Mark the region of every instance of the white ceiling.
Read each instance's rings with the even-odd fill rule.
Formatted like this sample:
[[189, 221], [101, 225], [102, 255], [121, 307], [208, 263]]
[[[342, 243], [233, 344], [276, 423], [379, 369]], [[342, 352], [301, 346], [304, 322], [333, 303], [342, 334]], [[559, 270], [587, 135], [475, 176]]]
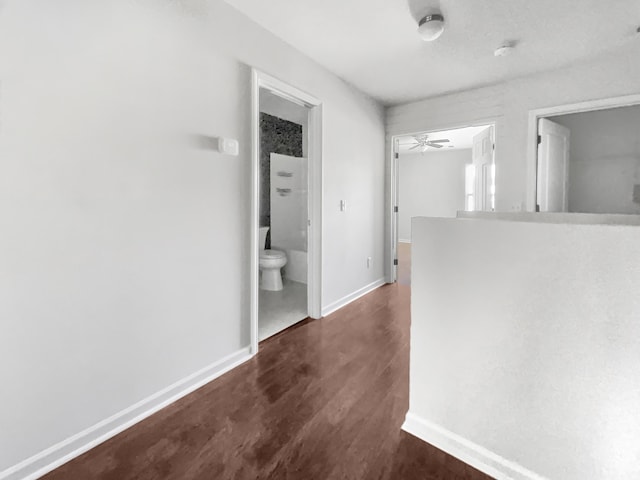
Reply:
[[[591, 56], [602, 55], [629, 44], [640, 51], [640, 35], [635, 31], [640, 24], [640, 0], [468, 0], [225, 0], [279, 37], [366, 93], [387, 105], [395, 104], [492, 83], [560, 67]], [[445, 16], [446, 30], [436, 42], [423, 42], [416, 32], [418, 19], [435, 8]], [[516, 42], [518, 48], [508, 57], [494, 57], [493, 51], [506, 41]]]
[[[475, 126], [430, 133], [428, 135], [429, 140], [445, 139], [449, 139], [451, 142], [443, 144], [443, 148], [439, 148], [428, 147], [424, 153], [435, 151], [441, 151], [467, 149], [472, 149], [472, 138], [489, 126]], [[415, 137], [412, 135], [398, 137], [399, 145], [398, 153], [405, 154], [415, 153], [418, 154], [423, 152], [419, 149], [410, 150], [416, 144]]]

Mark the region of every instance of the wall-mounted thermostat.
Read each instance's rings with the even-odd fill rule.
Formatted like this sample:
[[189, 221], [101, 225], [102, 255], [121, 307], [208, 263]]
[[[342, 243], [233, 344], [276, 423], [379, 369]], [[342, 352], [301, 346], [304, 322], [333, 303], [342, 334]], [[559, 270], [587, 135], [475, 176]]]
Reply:
[[237, 156], [239, 152], [239, 142], [235, 139], [231, 139], [220, 137], [218, 139], [218, 148], [219, 152], [230, 155]]

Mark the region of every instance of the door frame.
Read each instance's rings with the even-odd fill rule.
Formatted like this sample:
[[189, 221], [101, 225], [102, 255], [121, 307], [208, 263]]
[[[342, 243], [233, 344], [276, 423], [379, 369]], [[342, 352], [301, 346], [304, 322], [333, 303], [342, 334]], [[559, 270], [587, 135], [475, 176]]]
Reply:
[[[492, 118], [471, 121], [466, 123], [440, 126], [428, 129], [405, 133], [396, 133], [390, 136], [389, 169], [389, 186], [386, 193], [387, 207], [386, 211], [387, 219], [386, 237], [388, 243], [386, 259], [386, 283], [395, 283], [397, 280], [397, 265], [394, 263], [397, 258], [398, 234], [398, 219], [399, 211], [397, 211], [399, 196], [399, 179], [398, 146], [399, 138], [410, 135], [427, 134], [435, 133], [447, 130], [453, 130], [471, 127], [486, 126], [493, 126], [494, 142], [497, 148], [497, 138], [499, 117], [490, 117]], [[493, 158], [494, 164], [496, 156], [494, 148]]]
[[529, 112], [527, 142], [527, 211], [536, 212], [537, 196], [537, 168], [538, 144], [537, 140], [538, 134], [538, 119], [561, 115], [594, 111], [638, 105], [640, 104], [640, 94], [629, 95], [602, 99], [592, 100], [576, 103], [530, 110]]
[[307, 160], [309, 165], [308, 172], [308, 242], [307, 249], [308, 259], [307, 292], [308, 316], [315, 319], [321, 318], [322, 295], [322, 182], [323, 177], [322, 158], [322, 102], [317, 98], [257, 69], [252, 68], [251, 105], [251, 202], [250, 225], [251, 242], [250, 261], [250, 308], [251, 352], [254, 356], [258, 351], [259, 281], [259, 247], [260, 175], [260, 89], [265, 89], [278, 96], [308, 109], [308, 145]]

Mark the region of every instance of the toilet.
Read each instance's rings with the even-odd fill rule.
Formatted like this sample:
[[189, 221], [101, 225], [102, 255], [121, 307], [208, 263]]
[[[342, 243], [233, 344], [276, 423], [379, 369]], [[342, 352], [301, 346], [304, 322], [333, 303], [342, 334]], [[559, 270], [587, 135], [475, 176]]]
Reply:
[[260, 243], [261, 249], [259, 253], [259, 269], [261, 273], [260, 286], [261, 290], [275, 291], [279, 291], [283, 289], [281, 270], [287, 263], [287, 258], [285, 253], [279, 250], [265, 249], [266, 243], [266, 238], [270, 227], [260, 227]]

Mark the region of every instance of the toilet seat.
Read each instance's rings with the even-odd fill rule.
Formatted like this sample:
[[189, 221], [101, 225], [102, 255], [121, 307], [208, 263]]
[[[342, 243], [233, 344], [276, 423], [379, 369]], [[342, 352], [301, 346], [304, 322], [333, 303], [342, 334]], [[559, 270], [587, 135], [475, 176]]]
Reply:
[[280, 274], [280, 268], [284, 267], [287, 262], [287, 258], [285, 252], [280, 251], [276, 250], [264, 250], [260, 252], [259, 260], [259, 264], [260, 268], [265, 269], [277, 269], [278, 276]]
[[[287, 257], [284, 251], [272, 249], [261, 249], [259, 253], [260, 289], [270, 291], [279, 291], [283, 290], [283, 286], [281, 270], [287, 263]], [[260, 227], [260, 247], [266, 246], [266, 237], [270, 227]]]
[[266, 250], [261, 250], [259, 258], [259, 266], [261, 273], [260, 288], [264, 290], [275, 291], [279, 291], [283, 289], [282, 277], [280, 269], [286, 265], [287, 259], [285, 252], [268, 249]]
[[260, 258], [263, 259], [281, 259], [286, 257], [286, 255], [283, 251], [268, 249], [266, 250], [261, 250], [260, 253]]

